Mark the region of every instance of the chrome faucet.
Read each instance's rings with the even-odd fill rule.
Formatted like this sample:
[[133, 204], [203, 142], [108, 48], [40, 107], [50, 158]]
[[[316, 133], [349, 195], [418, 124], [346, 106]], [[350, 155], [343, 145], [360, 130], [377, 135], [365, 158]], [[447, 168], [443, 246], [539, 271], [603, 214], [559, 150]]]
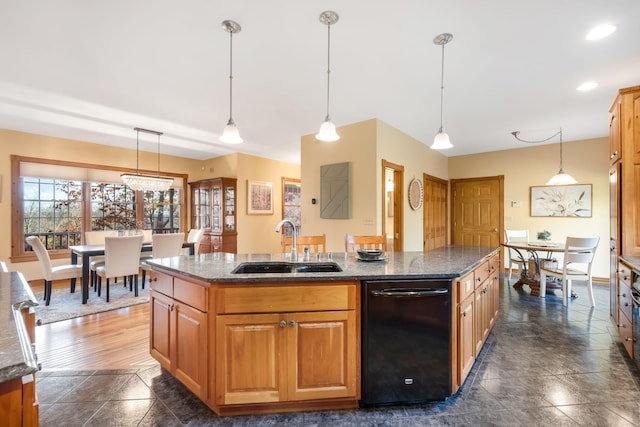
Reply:
[[297, 261], [297, 245], [296, 241], [297, 231], [295, 223], [289, 219], [284, 219], [276, 225], [275, 232], [279, 232], [283, 228], [284, 224], [289, 224], [292, 229], [292, 240], [291, 257], [292, 261]]

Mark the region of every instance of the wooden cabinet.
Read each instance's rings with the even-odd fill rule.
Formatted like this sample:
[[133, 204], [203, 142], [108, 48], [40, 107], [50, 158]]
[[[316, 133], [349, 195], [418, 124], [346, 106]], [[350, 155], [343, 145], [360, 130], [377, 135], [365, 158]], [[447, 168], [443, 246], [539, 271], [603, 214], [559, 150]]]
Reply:
[[631, 294], [632, 274], [632, 269], [624, 261], [620, 261], [618, 268], [618, 320], [617, 327], [620, 338], [627, 352], [631, 358], [635, 358], [634, 351], [634, 345], [633, 341], [634, 337], [633, 324], [633, 302]]
[[457, 290], [454, 294], [456, 313], [455, 322], [456, 344], [454, 348], [455, 353], [451, 359], [458, 361], [453, 368], [452, 389], [454, 393], [463, 383], [472, 367], [492, 328], [499, 309], [499, 255], [497, 254], [482, 263], [471, 272], [456, 281]]
[[609, 172], [610, 184], [610, 318], [616, 326], [628, 352], [633, 358], [632, 331], [631, 318], [624, 315], [626, 301], [624, 296], [629, 294], [628, 284], [625, 279], [629, 267], [621, 261], [620, 256], [640, 256], [640, 85], [619, 90], [610, 107], [610, 130], [609, 134], [611, 167]]
[[204, 237], [199, 249], [199, 253], [218, 252], [237, 253], [237, 203], [236, 199], [237, 193], [237, 180], [233, 178], [214, 178], [190, 183], [191, 189], [191, 228], [201, 228], [205, 229]]
[[216, 324], [216, 373], [225, 373], [216, 377], [216, 404], [221, 405], [307, 401], [329, 399], [351, 399], [355, 402], [359, 397], [359, 332], [357, 286], [353, 281], [304, 285], [259, 286], [252, 288], [225, 288], [218, 293]]
[[177, 378], [195, 394], [203, 400], [207, 399], [207, 320], [206, 303], [209, 290], [201, 285], [190, 283], [180, 279], [152, 271], [151, 276], [151, 283], [150, 314], [151, 320], [150, 353], [160, 364]]

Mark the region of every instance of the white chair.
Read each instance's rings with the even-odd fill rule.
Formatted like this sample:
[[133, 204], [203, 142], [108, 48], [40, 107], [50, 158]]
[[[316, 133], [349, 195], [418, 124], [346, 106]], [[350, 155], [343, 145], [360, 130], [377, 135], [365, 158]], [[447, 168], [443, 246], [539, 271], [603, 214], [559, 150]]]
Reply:
[[152, 243], [153, 241], [153, 230], [149, 230], [146, 229], [142, 230], [143, 238], [143, 243]]
[[[573, 237], [567, 237], [565, 247], [562, 265], [555, 268], [550, 267], [546, 265], [541, 265], [540, 270], [540, 297], [544, 297], [546, 290], [546, 280], [547, 276], [552, 276], [562, 280], [563, 303], [566, 307], [568, 299], [571, 294], [571, 284], [572, 280], [582, 280], [587, 281], [589, 298], [590, 298], [591, 306], [595, 308], [595, 301], [592, 288], [592, 263], [599, 241], [600, 237], [589, 237], [585, 238]], [[580, 264], [586, 267], [585, 269], [575, 269], [574, 264]]]
[[[519, 255], [517, 251], [511, 248], [508, 248], [509, 252], [509, 273], [508, 280], [511, 280], [514, 265], [518, 266], [520, 273], [524, 267], [523, 262], [528, 262], [528, 255], [525, 253], [521, 253], [522, 257]], [[509, 230], [505, 229], [505, 243], [514, 242], [522, 242], [526, 243], [529, 242], [529, 230]]]
[[[85, 245], [94, 246], [105, 246], [105, 238], [108, 236], [117, 236], [117, 231], [109, 230], [97, 230], [95, 231], [87, 231], [84, 233], [85, 241]], [[94, 289], [96, 288], [97, 278], [95, 271], [98, 267], [104, 265], [104, 256], [100, 255], [91, 257], [89, 266], [90, 274], [90, 282]]]
[[0, 261], [0, 271], [3, 272], [9, 272], [9, 271], [5, 262], [4, 261]]
[[191, 229], [188, 234], [187, 238], [187, 242], [192, 243], [194, 243], [194, 254], [198, 255], [200, 244], [201, 242], [204, 237], [204, 229]]
[[106, 277], [106, 301], [109, 302], [109, 280], [118, 276], [129, 277], [129, 282], [135, 290], [135, 296], [138, 296], [138, 276], [140, 261], [140, 255], [143, 238], [143, 234], [133, 236], [111, 237], [105, 237], [105, 264], [96, 268], [96, 273], [98, 277], [98, 294], [100, 297], [101, 291], [102, 279]]
[[50, 304], [52, 289], [52, 282], [55, 280], [62, 280], [82, 277], [82, 266], [74, 264], [66, 264], [53, 267], [47, 250], [38, 236], [30, 236], [26, 238], [26, 242], [32, 247], [37, 256], [43, 271], [44, 281], [44, 292], [45, 306]]
[[[181, 255], [182, 251], [182, 245], [184, 242], [184, 233], [169, 233], [165, 234], [154, 234], [153, 237], [152, 258], [166, 258]], [[140, 265], [142, 272], [142, 287], [144, 290], [146, 275], [146, 271], [151, 271], [151, 266], [149, 265], [143, 260]]]

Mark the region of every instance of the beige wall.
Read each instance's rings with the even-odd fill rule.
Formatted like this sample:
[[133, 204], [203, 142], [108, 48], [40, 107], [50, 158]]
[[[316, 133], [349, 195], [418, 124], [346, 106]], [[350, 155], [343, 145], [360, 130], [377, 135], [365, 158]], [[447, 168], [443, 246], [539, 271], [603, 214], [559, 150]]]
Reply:
[[[399, 130], [377, 119], [372, 119], [338, 128], [341, 140], [334, 142], [321, 142], [316, 140], [314, 135], [302, 136], [301, 156], [302, 172], [302, 209], [304, 234], [327, 234], [327, 250], [332, 251], [344, 251], [344, 234], [380, 234], [382, 230], [382, 159], [404, 166], [404, 251], [422, 251], [422, 209], [415, 211], [410, 209], [406, 195], [406, 189], [411, 179], [415, 177], [421, 179], [423, 172], [446, 180], [448, 173], [447, 158]], [[351, 219], [320, 219], [320, 166], [351, 161], [352, 171], [351, 191], [352, 197], [351, 205], [352, 215]], [[311, 198], [318, 198], [318, 204], [312, 205]]]
[[[228, 155], [203, 161], [165, 155], [161, 155], [160, 163], [162, 171], [167, 173], [188, 174], [188, 182], [220, 176], [238, 177], [238, 252], [280, 252], [280, 237], [273, 230], [281, 215], [281, 176], [292, 178], [300, 178], [299, 165], [235, 153]], [[9, 258], [11, 254], [11, 173], [10, 156], [15, 155], [136, 169], [136, 149], [126, 149], [59, 138], [0, 129], [0, 176], [1, 180], [0, 195], [0, 232], [3, 238], [0, 242], [0, 259], [7, 261], [11, 270], [23, 272], [28, 281], [42, 277], [39, 264], [34, 262], [12, 264]], [[257, 217], [246, 215], [246, 183], [248, 179], [274, 182], [274, 215]], [[157, 171], [157, 153], [140, 151], [140, 170]], [[64, 259], [53, 263], [64, 263]], [[191, 225], [187, 219], [187, 228]]]
[[[559, 144], [536, 146], [527, 146], [523, 148], [449, 158], [449, 179], [504, 175], [505, 195], [504, 217], [505, 229], [527, 229], [534, 238], [536, 232], [546, 230], [551, 232], [553, 241], [562, 242], [568, 236], [600, 236], [600, 244], [597, 251], [593, 271], [594, 276], [601, 278], [609, 278], [609, 227], [608, 138], [601, 138], [573, 142], [563, 143], [563, 161], [565, 171], [571, 175], [581, 184], [592, 184], [592, 218], [580, 218], [570, 217], [564, 218], [530, 217], [530, 186], [543, 186], [551, 176], [557, 173], [559, 166]], [[511, 201], [521, 202], [521, 207], [512, 207]]]

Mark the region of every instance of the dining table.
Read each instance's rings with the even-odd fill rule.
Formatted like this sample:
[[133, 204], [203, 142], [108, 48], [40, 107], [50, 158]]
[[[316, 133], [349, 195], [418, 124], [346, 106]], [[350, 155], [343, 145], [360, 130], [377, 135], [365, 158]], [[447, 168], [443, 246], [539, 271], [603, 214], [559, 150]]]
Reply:
[[[531, 242], [503, 242], [502, 246], [512, 249], [517, 253], [521, 261], [522, 268], [520, 277], [513, 286], [515, 288], [520, 288], [524, 285], [528, 285], [531, 290], [531, 296], [545, 296], [540, 294], [540, 266], [542, 262], [558, 262], [553, 256], [554, 253], [565, 253], [565, 244], [545, 241], [533, 241]], [[547, 280], [547, 290], [563, 289], [560, 281], [556, 280]], [[524, 255], [525, 252], [529, 254], [528, 260]], [[532, 261], [531, 266], [529, 261]]]
[[[71, 254], [71, 264], [78, 264], [78, 259], [82, 259], [82, 278], [81, 282], [82, 292], [82, 304], [86, 304], [89, 297], [89, 278], [90, 258], [96, 256], [100, 256], [105, 254], [105, 245], [74, 245], [69, 247]], [[195, 242], [191, 242], [185, 241], [182, 246], [183, 248], [187, 248], [190, 256], [195, 254]], [[151, 243], [142, 243], [141, 252], [148, 252], [152, 251], [153, 247]], [[76, 280], [75, 278], [71, 280], [71, 288], [72, 292], [75, 291]]]

